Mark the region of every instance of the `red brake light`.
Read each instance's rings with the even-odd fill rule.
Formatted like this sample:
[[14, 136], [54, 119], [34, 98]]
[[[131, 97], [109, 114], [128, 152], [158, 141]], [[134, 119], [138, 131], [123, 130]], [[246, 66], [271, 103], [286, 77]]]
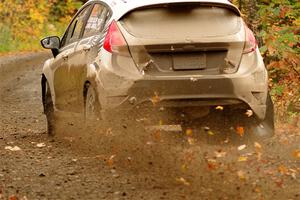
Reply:
[[121, 52], [126, 53], [127, 56], [129, 54], [128, 50], [128, 46], [126, 42], [115, 21], [112, 21], [112, 22], [109, 28], [103, 45], [104, 49], [111, 53], [118, 53], [120, 54]]
[[255, 37], [252, 31], [245, 25], [246, 37], [246, 41], [243, 53], [245, 54], [253, 52], [257, 47], [257, 42]]

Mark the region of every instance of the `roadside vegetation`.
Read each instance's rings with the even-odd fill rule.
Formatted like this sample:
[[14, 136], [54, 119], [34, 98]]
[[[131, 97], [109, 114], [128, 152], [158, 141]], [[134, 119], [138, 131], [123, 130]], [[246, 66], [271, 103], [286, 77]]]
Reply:
[[[300, 4], [298, 0], [234, 0], [233, 2], [241, 9], [248, 24], [256, 33], [260, 48], [263, 55], [270, 74], [270, 81], [271, 93], [276, 103], [277, 111], [277, 116], [280, 121], [295, 123], [299, 125], [300, 99], [300, 35]], [[5, 0], [0, 2], [0, 55], [6, 53], [12, 52], [41, 50], [39, 40], [45, 36], [50, 35], [62, 35], [71, 17], [82, 4], [85, 0], [42, 0], [38, 1], [32, 0]]]

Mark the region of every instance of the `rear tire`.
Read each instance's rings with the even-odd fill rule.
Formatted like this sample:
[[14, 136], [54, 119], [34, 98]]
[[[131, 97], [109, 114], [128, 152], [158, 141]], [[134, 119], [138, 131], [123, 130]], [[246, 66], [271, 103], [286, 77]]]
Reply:
[[45, 88], [44, 109], [44, 114], [46, 115], [47, 123], [47, 132], [49, 136], [50, 134], [52, 137], [55, 133], [55, 122], [54, 111], [54, 107], [51, 94], [50, 88], [48, 84], [49, 83], [46, 83]]
[[257, 126], [253, 128], [253, 133], [255, 138], [269, 138], [275, 135], [275, 129], [274, 110], [274, 105], [272, 100], [270, 94], [268, 94], [266, 104], [266, 114], [265, 119], [259, 122], [258, 122]]

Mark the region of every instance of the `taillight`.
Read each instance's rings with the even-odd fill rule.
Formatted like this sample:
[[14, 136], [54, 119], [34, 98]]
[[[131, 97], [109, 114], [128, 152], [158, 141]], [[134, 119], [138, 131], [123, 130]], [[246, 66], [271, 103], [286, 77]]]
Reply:
[[257, 42], [255, 37], [252, 31], [245, 25], [246, 39], [245, 47], [244, 48], [243, 53], [245, 54], [250, 53], [256, 50], [257, 46]]
[[104, 45], [103, 46], [105, 50], [111, 53], [115, 53], [127, 56], [131, 55], [129, 53], [128, 46], [126, 42], [115, 21], [112, 21], [112, 22], [108, 30], [106, 37], [104, 41]]

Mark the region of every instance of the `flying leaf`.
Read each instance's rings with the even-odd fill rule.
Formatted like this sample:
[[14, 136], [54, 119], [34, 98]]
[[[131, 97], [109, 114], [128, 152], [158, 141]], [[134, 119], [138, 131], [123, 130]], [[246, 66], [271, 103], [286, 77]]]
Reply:
[[188, 142], [190, 145], [194, 145], [195, 143], [195, 139], [190, 137], [188, 138]]
[[300, 150], [296, 150], [293, 152], [293, 156], [298, 159], [300, 159]]
[[155, 92], [153, 97], [150, 98], [152, 99], [150, 99], [154, 106], [158, 103], [160, 102], [160, 98], [157, 92]]
[[16, 151], [21, 151], [21, 148], [17, 146], [11, 147], [12, 146], [7, 146], [6, 145], [5, 150]]
[[241, 170], [237, 172], [237, 174], [240, 180], [241, 180], [245, 181], [246, 179], [246, 173], [243, 171]]
[[208, 159], [207, 162], [208, 168], [209, 170], [213, 170], [217, 169], [217, 161], [213, 159]]
[[189, 129], [187, 129], [185, 134], [188, 136], [192, 136], [193, 134], [193, 130], [188, 128]]
[[154, 132], [153, 136], [156, 141], [161, 141], [161, 134], [160, 130], [156, 130], [158, 131]]
[[110, 157], [107, 161], [108, 166], [112, 167], [114, 164], [114, 159], [116, 156], [117, 155], [114, 155], [110, 156]]
[[288, 170], [284, 165], [280, 165], [278, 168], [278, 171], [283, 175], [287, 174]]
[[247, 146], [246, 145], [242, 145], [238, 147], [239, 152], [240, 151], [244, 150]]
[[186, 186], [190, 186], [190, 184], [187, 180], [182, 177], [180, 178], [176, 178], [176, 180], [177, 182], [182, 184]]
[[221, 151], [218, 151], [214, 152], [216, 157], [219, 158], [225, 157], [227, 154], [227, 152]]
[[242, 138], [244, 136], [245, 132], [244, 127], [238, 126], [236, 129], [237, 134], [241, 136]]
[[257, 143], [259, 142], [254, 142], [254, 146], [257, 150], [261, 150], [262, 148], [261, 144]]
[[40, 148], [46, 147], [46, 144], [44, 143], [40, 143], [36, 145], [39, 149]]
[[249, 117], [253, 116], [253, 111], [251, 110], [247, 110], [245, 114]]
[[224, 110], [224, 107], [222, 106], [218, 106], [214, 109], [222, 111]]
[[248, 160], [248, 157], [244, 156], [240, 156], [238, 159], [238, 162], [244, 162]]

